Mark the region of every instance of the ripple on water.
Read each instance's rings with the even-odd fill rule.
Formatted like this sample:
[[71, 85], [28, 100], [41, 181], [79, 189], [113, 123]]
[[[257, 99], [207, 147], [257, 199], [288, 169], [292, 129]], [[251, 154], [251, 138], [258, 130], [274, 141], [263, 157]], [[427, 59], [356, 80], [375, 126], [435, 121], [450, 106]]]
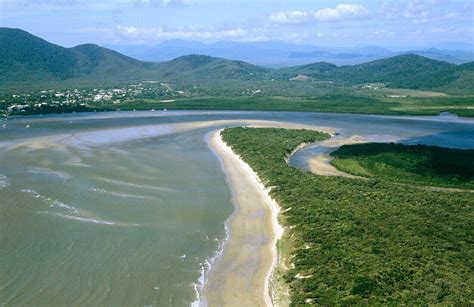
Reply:
[[137, 188], [151, 190], [163, 191], [170, 192], [177, 192], [177, 190], [175, 189], [165, 187], [146, 185], [142, 184], [138, 184], [127, 182], [112, 179], [101, 177], [97, 177], [98, 180], [114, 184], [119, 185], [127, 186]]
[[36, 174], [51, 176], [59, 178], [65, 180], [71, 179], [73, 177], [67, 173], [61, 171], [57, 171], [47, 168], [36, 167], [28, 171], [29, 173]]
[[132, 198], [146, 200], [160, 201], [161, 199], [157, 197], [148, 196], [132, 194], [122, 193], [115, 192], [111, 191], [101, 188], [92, 188], [91, 191], [101, 193], [118, 197], [123, 198]]
[[123, 223], [102, 219], [95, 216], [87, 212], [81, 210], [71, 205], [66, 204], [58, 200], [42, 195], [36, 191], [31, 189], [22, 189], [21, 192], [31, 194], [35, 198], [40, 199], [52, 208], [59, 209], [61, 212], [40, 211], [36, 213], [43, 214], [49, 214], [58, 217], [78, 221], [88, 223], [107, 225], [126, 226], [144, 226], [139, 224], [133, 224]]
[[2, 189], [8, 186], [9, 184], [6, 176], [2, 174], [0, 174], [0, 189]]

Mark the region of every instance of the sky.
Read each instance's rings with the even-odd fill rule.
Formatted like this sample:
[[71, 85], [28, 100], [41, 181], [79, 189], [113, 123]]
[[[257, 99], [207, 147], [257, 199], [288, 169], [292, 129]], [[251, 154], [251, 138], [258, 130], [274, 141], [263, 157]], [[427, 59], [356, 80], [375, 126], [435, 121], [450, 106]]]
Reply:
[[227, 41], [270, 41], [279, 40], [291, 43], [330, 46], [352, 47], [373, 45], [399, 49], [433, 46], [454, 42], [474, 44], [474, 23], [473, 18], [474, 0], [430, 0], [358, 1], [294, 0], [290, 1], [268, 0], [56, 0], [0, 0], [0, 27], [20, 28], [54, 43], [68, 47], [84, 43], [95, 43], [101, 45], [153, 45], [171, 39], [180, 39], [204, 42]]

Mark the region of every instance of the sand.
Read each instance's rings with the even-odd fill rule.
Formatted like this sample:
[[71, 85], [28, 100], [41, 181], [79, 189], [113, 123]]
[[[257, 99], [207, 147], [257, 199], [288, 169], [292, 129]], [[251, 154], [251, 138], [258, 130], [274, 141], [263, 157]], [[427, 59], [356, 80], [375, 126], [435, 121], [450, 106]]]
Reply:
[[360, 178], [358, 177], [338, 170], [330, 163], [332, 159], [330, 153], [336, 150], [343, 145], [362, 143], [367, 142], [360, 136], [353, 135], [353, 136], [345, 138], [331, 138], [327, 140], [323, 141], [317, 143], [317, 146], [327, 148], [324, 152], [313, 156], [309, 159], [309, 164], [310, 170], [314, 173], [318, 175], [327, 176], [341, 176], [351, 178]]
[[[255, 172], [223, 142], [220, 135], [222, 129], [212, 133], [209, 139], [210, 147], [220, 159], [226, 176], [227, 183], [232, 189], [233, 201], [235, 208], [234, 212], [227, 222], [229, 237], [224, 246], [222, 253], [214, 262], [203, 291], [205, 299], [202, 304], [212, 306], [260, 306], [287, 305], [289, 301], [287, 286], [277, 282], [275, 271], [279, 257], [276, 246], [277, 242], [283, 235], [283, 228], [278, 222], [279, 206], [269, 195], [269, 190], [263, 185]], [[224, 124], [229, 126], [242, 125], [253, 127], [266, 128], [309, 129], [334, 134], [336, 130], [331, 128], [284, 122], [257, 120], [227, 120], [197, 123], [189, 123], [177, 129], [215, 126]], [[281, 290], [277, 295], [275, 289]]]
[[279, 207], [268, 195], [268, 191], [260, 181], [252, 169], [235, 154], [221, 139], [219, 130], [213, 134], [209, 142], [211, 147], [220, 158], [229, 184], [232, 188], [235, 210], [228, 222], [230, 235], [224, 247], [223, 253], [216, 261], [215, 265], [209, 274], [208, 281], [204, 289], [204, 295], [209, 306], [269, 306], [273, 305], [270, 287], [272, 272], [277, 262], [276, 242], [283, 235], [283, 229], [279, 224], [277, 218]]
[[[212, 306], [271, 306], [276, 304], [272, 298], [277, 297], [273, 289], [286, 289], [278, 293], [281, 306], [288, 302], [288, 298], [282, 298], [282, 293], [288, 292], [284, 285], [275, 285], [276, 275], [274, 271], [278, 261], [277, 242], [284, 232], [278, 221], [279, 206], [272, 200], [264, 186], [250, 167], [237, 156], [221, 139], [220, 130], [213, 133], [209, 141], [209, 145], [221, 160], [223, 168], [226, 174], [228, 183], [232, 190], [235, 209], [227, 224], [229, 232], [229, 238], [226, 242], [221, 254], [216, 260], [207, 277], [207, 281], [202, 292], [204, 297], [201, 304]], [[315, 130], [334, 134], [336, 129], [294, 123], [260, 120], [216, 120], [157, 125], [147, 125], [123, 129], [104, 129], [80, 133], [52, 135], [38, 138], [24, 139], [12, 144], [4, 144], [11, 148], [23, 147], [28, 150], [36, 150], [46, 148], [55, 148], [59, 150], [64, 150], [69, 146], [92, 146], [106, 143], [110, 141], [117, 142], [127, 141], [192, 130], [211, 127], [235, 126], [266, 127]]]

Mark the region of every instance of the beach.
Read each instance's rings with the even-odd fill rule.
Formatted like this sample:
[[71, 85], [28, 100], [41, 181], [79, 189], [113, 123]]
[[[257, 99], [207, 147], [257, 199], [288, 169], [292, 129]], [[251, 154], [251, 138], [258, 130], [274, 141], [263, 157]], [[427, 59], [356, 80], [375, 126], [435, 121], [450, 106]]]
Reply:
[[331, 138], [317, 143], [317, 147], [326, 148], [327, 150], [317, 154], [313, 155], [309, 160], [309, 164], [310, 170], [314, 173], [318, 175], [325, 176], [339, 176], [351, 178], [357, 178], [357, 177], [338, 170], [330, 163], [332, 159], [330, 153], [345, 145], [358, 144], [362, 143], [367, 142], [363, 137], [355, 135], [351, 135], [353, 136], [342, 138]]
[[226, 174], [228, 183], [231, 186], [235, 211], [228, 221], [229, 238], [225, 244], [222, 255], [216, 260], [215, 267], [210, 271], [208, 281], [204, 289], [204, 295], [209, 306], [221, 305], [232, 306], [269, 306], [273, 305], [270, 287], [272, 273], [277, 261], [276, 243], [283, 233], [283, 229], [279, 224], [277, 219], [279, 207], [269, 196], [266, 189], [251, 168], [236, 155], [221, 139], [220, 130], [212, 134], [209, 143], [214, 152], [219, 156]]
[[[331, 132], [339, 132], [320, 148], [318, 143], [304, 146], [288, 159], [291, 166], [298, 158], [305, 167], [314, 155], [333, 146], [335, 141], [356, 135], [367, 141], [392, 140], [396, 138], [413, 142], [465, 148], [473, 148], [471, 123], [408, 118], [395, 118], [352, 115], [264, 113], [164, 112], [129, 112], [42, 116], [11, 119], [0, 137], [0, 184], [2, 225], [5, 272], [5, 303], [9, 305], [206, 305], [288, 305], [288, 292], [281, 278], [292, 264], [288, 251], [292, 250], [290, 232], [285, 230], [283, 238], [276, 242], [276, 211], [267, 200], [265, 190], [251, 174], [247, 179], [241, 162], [234, 162], [235, 172], [230, 172], [231, 154], [226, 163], [209, 149], [211, 136], [219, 129], [236, 126], [302, 128]], [[286, 212], [277, 214], [283, 226]], [[400, 129], [401, 125], [407, 125], [411, 129]]]

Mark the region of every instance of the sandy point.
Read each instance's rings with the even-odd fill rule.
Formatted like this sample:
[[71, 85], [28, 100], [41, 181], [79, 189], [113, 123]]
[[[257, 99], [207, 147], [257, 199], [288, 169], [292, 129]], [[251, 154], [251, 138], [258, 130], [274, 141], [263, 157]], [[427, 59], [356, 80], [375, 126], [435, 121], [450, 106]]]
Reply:
[[206, 304], [210, 306], [270, 306], [275, 305], [272, 301], [271, 284], [272, 274], [277, 262], [277, 254], [276, 243], [283, 233], [283, 229], [278, 222], [279, 205], [269, 196], [268, 191], [261, 182], [255, 172], [223, 142], [220, 134], [222, 130], [215, 131], [209, 140], [209, 145], [220, 159], [229, 184], [232, 190], [232, 198], [235, 208], [233, 215], [228, 219], [229, 238], [226, 242], [221, 256], [216, 260], [203, 290]]

